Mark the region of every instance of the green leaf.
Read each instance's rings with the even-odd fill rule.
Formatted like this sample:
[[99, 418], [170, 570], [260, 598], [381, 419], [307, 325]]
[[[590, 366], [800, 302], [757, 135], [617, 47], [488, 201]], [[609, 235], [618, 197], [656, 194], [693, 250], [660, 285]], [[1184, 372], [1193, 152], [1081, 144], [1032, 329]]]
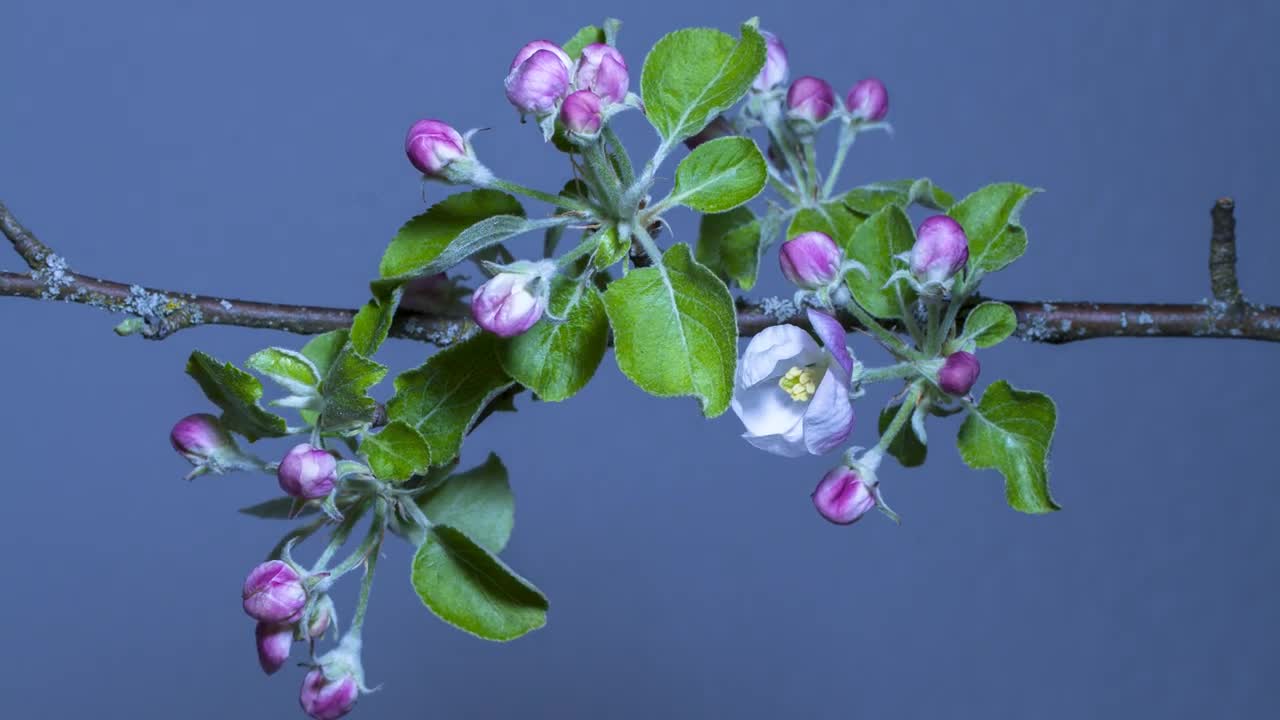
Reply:
[[987, 301], [976, 306], [968, 313], [959, 345], [971, 340], [978, 348], [986, 348], [999, 344], [1013, 333], [1017, 326], [1016, 314], [1011, 307], [1001, 302]]
[[1039, 190], [1014, 183], [1001, 183], [987, 186], [971, 194], [950, 210], [948, 214], [964, 228], [969, 244], [969, 268], [985, 272], [993, 272], [1002, 269], [1022, 255], [1027, 247], [1026, 232], [1019, 226], [1021, 209], [1027, 198]]
[[579, 29], [562, 47], [572, 60], [577, 60], [586, 46], [593, 44], [602, 44], [606, 42], [605, 34], [602, 28], [592, 25], [588, 25]]
[[631, 239], [629, 235], [624, 239], [619, 234], [616, 226], [611, 225], [603, 230], [593, 257], [593, 263], [596, 268], [601, 269], [607, 268], [622, 260], [629, 253], [631, 246]]
[[799, 209], [794, 216], [787, 230], [787, 238], [793, 238], [805, 232], [818, 231], [830, 236], [847, 254], [856, 231], [865, 222], [866, 217], [851, 210], [841, 201], [836, 200], [813, 207]]
[[1004, 476], [1007, 502], [1015, 509], [1027, 513], [1044, 513], [1060, 509], [1049, 493], [1047, 459], [1056, 423], [1056, 409], [1052, 400], [1045, 394], [1017, 390], [1002, 380], [988, 387], [978, 405], [972, 409], [959, 429], [958, 446], [962, 457], [969, 466], [976, 469], [995, 468]]
[[296, 395], [305, 395], [313, 393], [320, 382], [320, 373], [313, 362], [303, 354], [287, 349], [271, 347], [255, 353], [246, 362], [246, 366], [273, 380], [290, 392]]
[[767, 181], [766, 162], [752, 139], [744, 137], [722, 137], [703, 143], [693, 150], [678, 166], [671, 202], [685, 205], [704, 213], [717, 213], [726, 211], [746, 203], [762, 191]]
[[756, 282], [763, 249], [771, 237], [776, 234], [779, 217], [773, 214], [768, 215], [762, 220], [757, 220], [752, 212], [743, 206], [724, 213], [708, 214], [701, 217], [695, 255], [698, 261], [710, 269], [723, 279], [731, 280], [744, 290], [750, 290]]
[[412, 584], [423, 603], [440, 618], [458, 628], [488, 640], [509, 641], [545, 625], [548, 606], [546, 598], [538, 589], [461, 531], [447, 525], [434, 525], [415, 555], [411, 575]]
[[[899, 461], [902, 466], [908, 468], [923, 465], [926, 459], [927, 451], [926, 445], [920, 441], [909, 422], [898, 433], [888, 447], [888, 452]], [[890, 424], [902, 405], [898, 404], [888, 406], [881, 411], [878, 423], [879, 431], [882, 435]]]
[[896, 318], [902, 315], [896, 294], [901, 293], [905, 303], [909, 308], [916, 295], [905, 283], [898, 282], [887, 288], [883, 287], [899, 263], [893, 256], [910, 250], [914, 242], [914, 233], [909, 220], [901, 208], [891, 204], [872, 215], [856, 229], [850, 244], [849, 256], [866, 266], [868, 275], [855, 270], [846, 273], [846, 280], [855, 299], [869, 312], [879, 318]]
[[361, 356], [349, 344], [337, 355], [320, 386], [323, 403], [318, 422], [318, 427], [322, 433], [335, 433], [344, 434], [359, 430], [371, 422], [377, 409], [377, 403], [367, 395], [369, 389], [383, 379], [387, 371], [387, 367]]
[[717, 416], [728, 408], [733, 390], [737, 337], [736, 312], [727, 287], [710, 270], [694, 261], [686, 244], [676, 244], [666, 252], [660, 264], [635, 270], [609, 286], [604, 296], [606, 311], [615, 336], [617, 362], [623, 373], [644, 390], [659, 397], [690, 395], [697, 397], [707, 418]]
[[314, 337], [305, 344], [301, 350], [302, 355], [311, 360], [321, 377], [327, 374], [334, 360], [346, 344], [350, 335], [347, 330], [335, 330]]
[[380, 301], [375, 299], [364, 305], [354, 319], [349, 336], [353, 349], [364, 357], [372, 357], [387, 338], [400, 300], [400, 291], [396, 290], [390, 297]]
[[510, 489], [507, 470], [499, 458], [491, 453], [483, 464], [464, 472], [452, 475], [441, 485], [428, 493], [420, 503], [422, 510], [433, 523], [443, 524], [458, 528], [480, 545], [494, 554], [504, 549], [510, 537], [514, 522], [514, 499]]
[[700, 131], [717, 115], [734, 105], [744, 94], [764, 63], [765, 43], [760, 33], [749, 23], [742, 27], [741, 42], [718, 30], [701, 28], [679, 30], [662, 37], [647, 56], [642, 71], [641, 85], [646, 115], [668, 146]]
[[440, 464], [450, 461], [458, 454], [464, 436], [482, 410], [513, 383], [499, 364], [496, 353], [497, 337], [489, 333], [480, 333], [465, 341], [440, 351], [431, 357], [420, 367], [400, 375], [395, 381], [396, 393], [387, 406], [389, 419], [404, 421], [419, 431], [429, 445], [432, 462]]
[[562, 401], [572, 396], [585, 386], [596, 371], [607, 349], [609, 325], [602, 302], [594, 286], [586, 286], [572, 278], [560, 276], [553, 281], [549, 310], [556, 316], [564, 318], [564, 322], [542, 321], [525, 333], [508, 340], [499, 347], [499, 359], [506, 373], [546, 401]]
[[252, 442], [264, 437], [281, 437], [289, 434], [285, 419], [261, 409], [259, 402], [264, 392], [261, 382], [253, 376], [229, 363], [223, 363], [198, 350], [190, 355], [185, 371], [197, 382], [208, 399], [222, 410], [222, 424], [229, 430], [239, 433]]
[[403, 421], [394, 421], [375, 434], [366, 435], [360, 446], [360, 452], [365, 456], [374, 475], [381, 480], [396, 482], [402, 482], [417, 474], [423, 473], [430, 465], [430, 452], [426, 442], [418, 431]]
[[864, 215], [870, 215], [890, 204], [895, 204], [905, 209], [913, 204], [944, 211], [954, 204], [954, 199], [951, 194], [937, 187], [927, 178], [919, 178], [873, 183], [855, 188], [847, 193], [842, 199], [849, 208]]

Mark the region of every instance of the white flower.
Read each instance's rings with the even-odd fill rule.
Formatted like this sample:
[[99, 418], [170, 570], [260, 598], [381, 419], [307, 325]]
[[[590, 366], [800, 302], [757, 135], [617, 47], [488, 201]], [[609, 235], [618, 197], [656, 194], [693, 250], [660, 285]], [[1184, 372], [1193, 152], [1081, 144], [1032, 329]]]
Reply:
[[777, 455], [795, 458], [806, 453], [821, 455], [835, 449], [845, 441], [854, 427], [854, 414], [850, 397], [850, 380], [854, 360], [846, 345], [844, 329], [834, 317], [811, 309], [808, 313], [810, 323], [826, 347], [820, 347], [806, 331], [793, 325], [781, 325], [767, 328], [751, 340], [738, 366], [732, 407], [747, 429], [743, 437], [754, 446]]

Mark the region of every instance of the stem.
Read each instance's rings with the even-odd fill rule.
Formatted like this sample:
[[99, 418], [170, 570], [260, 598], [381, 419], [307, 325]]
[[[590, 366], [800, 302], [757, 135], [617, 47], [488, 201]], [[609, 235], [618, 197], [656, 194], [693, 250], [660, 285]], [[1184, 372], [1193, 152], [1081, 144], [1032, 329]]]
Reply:
[[960, 284], [960, 288], [954, 293], [947, 307], [946, 312], [941, 323], [931, 335], [926, 352], [931, 357], [936, 356], [940, 351], [945, 339], [954, 325], [960, 308], [964, 305], [972, 288], [977, 286], [980, 276], [975, 274], [972, 278], [966, 276]]
[[782, 155], [800, 192], [802, 204], [808, 204], [809, 199], [803, 191], [802, 183], [805, 178], [791, 145], [783, 141], [783, 132], [777, 121], [775, 122], [767, 126], [768, 132], [774, 145]]
[[609, 144], [618, 159], [622, 176], [622, 182], [628, 186], [633, 183], [635, 179], [635, 175], [632, 163], [629, 154], [611, 126], [606, 125], [603, 131], [604, 138]]
[[768, 178], [770, 185], [792, 205], [801, 205], [802, 203], [800, 194], [778, 174], [777, 170], [770, 164], [766, 162], [768, 174]]
[[343, 520], [335, 529], [328, 544], [315, 563], [313, 572], [323, 571], [336, 552], [345, 544], [355, 526], [366, 511], [367, 505], [361, 503], [349, 510]]
[[909, 308], [905, 300], [901, 291], [900, 284], [895, 283], [894, 287], [895, 295], [897, 300], [904, 324], [916, 345], [922, 348], [927, 335], [923, 335], [912, 308]]
[[582, 148], [590, 173], [595, 177], [598, 191], [602, 194], [601, 200], [605, 202], [611, 215], [618, 217], [622, 212], [622, 189], [618, 175], [606, 155], [602, 143], [597, 141], [589, 144]]
[[856, 138], [857, 132], [853, 128], [851, 123], [846, 122], [842, 127], [836, 152], [830, 169], [822, 188], [822, 199], [826, 200], [830, 198], [848, 153]]
[[851, 300], [846, 306], [850, 313], [854, 315], [865, 328], [878, 338], [887, 349], [895, 355], [916, 360], [921, 359], [920, 353], [906, 346], [899, 337], [885, 328], [859, 305], [856, 301]]
[[654, 266], [658, 267], [665, 275], [666, 271], [662, 263], [662, 255], [660, 250], [653, 239], [642, 224], [637, 223], [633, 229], [633, 235], [640, 243], [643, 250], [649, 257]]
[[812, 139], [803, 141], [802, 150], [806, 163], [806, 196], [813, 199], [818, 199], [818, 186], [819, 178], [817, 169], [816, 154]]
[[910, 377], [919, 373], [916, 367], [912, 362], [900, 362], [890, 365], [877, 368], [865, 369], [857, 379], [864, 384]]
[[356, 609], [352, 622], [350, 633], [359, 636], [366, 614], [385, 528], [379, 530], [376, 540], [372, 545], [365, 560], [366, 569], [362, 581]]
[[371, 551], [380, 543], [386, 527], [386, 501], [381, 498], [377, 498], [373, 501], [375, 505], [375, 511], [367, 534], [359, 547], [341, 563], [330, 571], [329, 580], [333, 582], [365, 562]]
[[921, 381], [913, 383], [906, 398], [895, 414], [890, 424], [882, 434], [875, 448], [875, 452], [883, 454], [909, 420], [923, 392], [923, 385]]
[[573, 198], [548, 193], [531, 188], [509, 181], [501, 179], [494, 179], [488, 185], [502, 189], [516, 194], [520, 194], [561, 208], [594, 215], [595, 209], [588, 204]]

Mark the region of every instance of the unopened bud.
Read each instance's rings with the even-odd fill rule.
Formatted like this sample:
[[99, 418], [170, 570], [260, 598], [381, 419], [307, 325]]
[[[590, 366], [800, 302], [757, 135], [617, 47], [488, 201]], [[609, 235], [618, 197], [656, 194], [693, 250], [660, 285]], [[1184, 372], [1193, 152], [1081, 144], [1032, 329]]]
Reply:
[[306, 592], [299, 574], [282, 560], [272, 560], [256, 566], [245, 580], [242, 593], [244, 611], [251, 617], [265, 623], [291, 623], [297, 620], [306, 603]]
[[785, 82], [788, 76], [788, 54], [782, 42], [773, 34], [767, 31], [761, 31], [766, 43], [766, 58], [761, 70], [753, 82], [752, 86], [754, 90], [763, 92], [770, 90], [776, 86]]
[[517, 53], [504, 83], [508, 100], [522, 113], [542, 116], [551, 113], [569, 89], [571, 60], [562, 48], [548, 41], [540, 40], [527, 44]]
[[779, 260], [782, 272], [789, 281], [803, 289], [814, 290], [828, 286], [838, 278], [841, 262], [841, 251], [834, 241], [824, 233], [815, 231], [800, 234], [782, 244], [779, 251]]
[[255, 633], [258, 657], [261, 668], [267, 675], [271, 675], [278, 671], [287, 661], [289, 656], [294, 637], [293, 625], [288, 624], [260, 622], [256, 625]]
[[888, 108], [888, 98], [887, 89], [881, 81], [875, 78], [868, 78], [858, 82], [851, 88], [846, 97], [846, 109], [856, 118], [871, 122], [883, 120], [887, 116]]
[[176, 423], [170, 434], [171, 443], [175, 450], [197, 468], [197, 472], [207, 470], [220, 472], [235, 466], [235, 460], [241, 457], [239, 449], [231, 435], [225, 430], [218, 419], [213, 415], [201, 413], [188, 416]]
[[430, 177], [443, 178], [445, 168], [458, 159], [467, 157], [468, 153], [465, 140], [457, 130], [442, 121], [431, 119], [424, 119], [413, 124], [407, 134], [405, 144], [406, 154], [413, 165], [423, 174]]
[[587, 137], [594, 137], [599, 131], [603, 121], [600, 98], [591, 90], [579, 90], [569, 95], [562, 104], [560, 112], [560, 118], [566, 129], [572, 134]]
[[483, 328], [501, 337], [511, 337], [522, 334], [534, 325], [542, 316], [548, 304], [550, 291], [549, 282], [554, 270], [554, 262], [529, 263], [527, 269], [519, 271], [501, 272], [476, 289], [472, 299], [471, 310], [474, 321]]
[[980, 363], [976, 355], [965, 351], [957, 351], [947, 356], [938, 372], [938, 385], [944, 392], [956, 396], [968, 395], [980, 373]]
[[786, 99], [789, 117], [814, 123], [819, 123], [829, 117], [835, 105], [835, 96], [832, 87], [825, 80], [812, 76], [803, 76], [792, 83], [788, 91]]
[[574, 87], [579, 90], [591, 90], [602, 100], [608, 103], [622, 103], [626, 97], [629, 87], [629, 72], [622, 54], [615, 48], [606, 44], [592, 44], [583, 48], [574, 71]]
[[278, 482], [281, 489], [292, 497], [305, 500], [323, 498], [329, 495], [337, 484], [337, 462], [333, 455], [326, 451], [303, 442], [290, 450], [280, 463], [277, 472]]
[[323, 669], [317, 667], [306, 674], [300, 693], [300, 704], [305, 713], [315, 720], [336, 720], [348, 714], [354, 706], [359, 694], [359, 687], [356, 678], [350, 674], [344, 674], [332, 679], [326, 677]]
[[840, 466], [826, 473], [817, 486], [812, 496], [813, 504], [822, 517], [835, 524], [847, 525], [855, 522], [877, 505], [872, 487], [855, 470], [845, 466]]
[[964, 267], [968, 259], [967, 237], [961, 225], [953, 219], [944, 215], [935, 215], [923, 221], [917, 231], [917, 237], [910, 254], [910, 271], [923, 283], [943, 283], [951, 278]]

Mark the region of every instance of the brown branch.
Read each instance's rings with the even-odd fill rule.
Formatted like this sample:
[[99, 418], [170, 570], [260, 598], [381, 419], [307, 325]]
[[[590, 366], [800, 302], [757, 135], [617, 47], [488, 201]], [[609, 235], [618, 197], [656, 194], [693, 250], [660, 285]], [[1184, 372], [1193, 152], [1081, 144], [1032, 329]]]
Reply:
[[[0, 202], [0, 228], [30, 265], [36, 257], [33, 274], [0, 272], [0, 295], [85, 304], [132, 317], [117, 330], [123, 333], [137, 332], [150, 339], [162, 339], [182, 329], [202, 325], [227, 325], [278, 330], [311, 335], [349, 327], [357, 311], [350, 309], [269, 303], [181, 293], [98, 279], [72, 272], [63, 260], [40, 242]], [[1211, 272], [1215, 302], [1179, 304], [1007, 301], [1018, 317], [1017, 336], [1025, 340], [1054, 344], [1106, 337], [1176, 337], [1249, 339], [1280, 342], [1280, 307], [1247, 304], [1240, 295], [1234, 269], [1234, 220], [1231, 200], [1220, 200], [1214, 209]], [[437, 316], [401, 309], [391, 330], [391, 336], [446, 345], [466, 335], [470, 321], [461, 318]], [[804, 313], [788, 300], [768, 299], [738, 304], [738, 323], [741, 335], [752, 336], [768, 326], [784, 322], [804, 325]], [[859, 328], [851, 318], [845, 318], [850, 329]]]

